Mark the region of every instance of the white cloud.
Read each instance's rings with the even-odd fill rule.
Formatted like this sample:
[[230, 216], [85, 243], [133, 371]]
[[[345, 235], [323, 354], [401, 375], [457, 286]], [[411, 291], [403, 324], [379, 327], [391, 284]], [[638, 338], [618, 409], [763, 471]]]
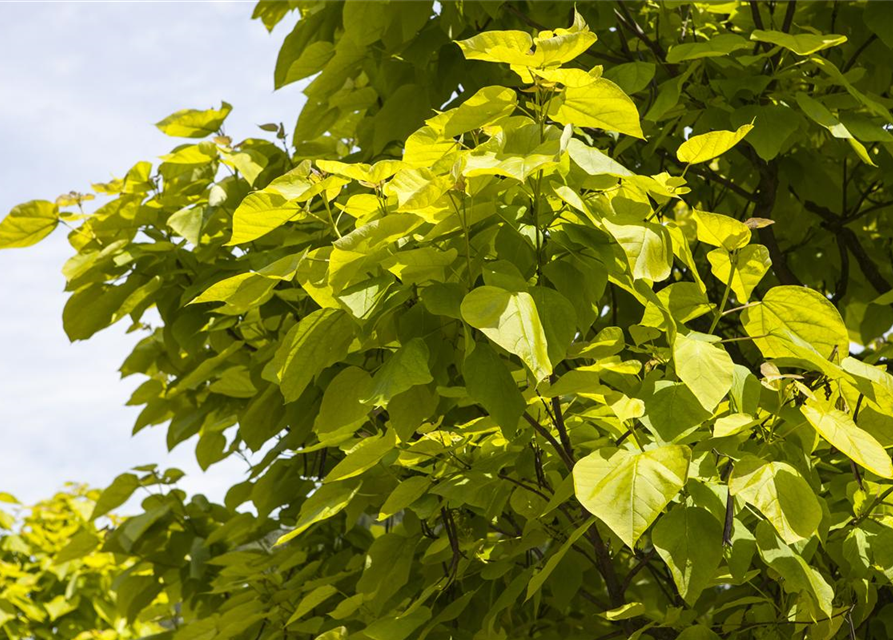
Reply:
[[[97, 4], [0, 4], [0, 136], [4, 146], [0, 169], [0, 216], [18, 202], [39, 198], [50, 199], [71, 189], [86, 190], [90, 183], [122, 175], [136, 160], [156, 158], [177, 143], [150, 125], [179, 108], [216, 106], [222, 98], [235, 105], [226, 130], [236, 139], [259, 135], [256, 124], [271, 121], [293, 122], [303, 100], [295, 85], [273, 94], [272, 75], [278, 48], [294, 19], [269, 35], [260, 23], [250, 21], [251, 3]], [[62, 230], [35, 248], [0, 252], [0, 487], [29, 502], [46, 497], [70, 480], [102, 486], [131, 466], [153, 462], [189, 471], [183, 487], [221, 499], [225, 488], [243, 476], [246, 467], [240, 459], [227, 462], [202, 475], [194, 461], [192, 441], [167, 454], [163, 428], [146, 429], [131, 439], [130, 430], [139, 409], [123, 406], [139, 379], [120, 380], [117, 369], [139, 336], [126, 334], [124, 322], [83, 343], [70, 344], [62, 331], [61, 312], [66, 299], [60, 268], [71, 252]]]

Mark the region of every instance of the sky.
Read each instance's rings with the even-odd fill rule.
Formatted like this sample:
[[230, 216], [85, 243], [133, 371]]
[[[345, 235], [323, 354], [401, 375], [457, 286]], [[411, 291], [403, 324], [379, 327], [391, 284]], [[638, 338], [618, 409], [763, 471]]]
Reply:
[[[270, 35], [260, 22], [250, 20], [254, 2], [104, 3], [31, 3], [0, 4], [0, 181], [0, 218], [17, 203], [35, 199], [52, 199], [71, 190], [88, 191], [91, 183], [122, 176], [135, 162], [165, 154], [179, 141], [161, 134], [152, 124], [178, 109], [217, 107], [223, 99], [235, 107], [226, 124], [226, 133], [237, 140], [261, 134], [255, 125], [270, 122], [293, 123], [304, 100], [296, 84], [273, 93], [273, 71], [278, 48], [297, 17], [291, 15]], [[186, 470], [181, 486], [190, 493], [201, 492], [217, 500], [247, 472], [245, 463], [235, 458], [202, 473], [195, 461], [193, 439], [167, 452], [163, 425], [130, 435], [139, 408], [123, 406], [141, 380], [138, 376], [121, 379], [117, 369], [140, 336], [126, 333], [126, 320], [84, 342], [70, 343], [62, 330], [61, 313], [67, 297], [60, 269], [72, 251], [61, 228], [36, 247], [0, 251], [0, 489], [29, 504], [50, 496], [70, 480], [102, 488], [127, 468], [149, 463]]]

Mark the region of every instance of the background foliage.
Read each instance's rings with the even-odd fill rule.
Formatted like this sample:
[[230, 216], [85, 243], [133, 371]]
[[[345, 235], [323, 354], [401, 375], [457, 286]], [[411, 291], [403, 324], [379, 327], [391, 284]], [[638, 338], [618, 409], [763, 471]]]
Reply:
[[[275, 71], [276, 87], [311, 77], [296, 126], [263, 125], [269, 136], [238, 141], [222, 129], [231, 107], [177, 112], [157, 125], [182, 142], [156, 166], [139, 162], [119, 180], [93, 187], [103, 204], [87, 213], [82, 193], [19, 205], [0, 225], [0, 247], [28, 247], [64, 223], [76, 253], [63, 269], [71, 295], [62, 320], [71, 340], [82, 340], [124, 318], [145, 335], [120, 371], [146, 377], [130, 403], [145, 406], [133, 430], [166, 427], [171, 448], [197, 435], [196, 455], [203, 467], [251, 451], [262, 457], [218, 506], [176, 489], [179, 473], [146, 468], [122, 475], [100, 496], [91, 518], [105, 516], [142, 487], [155, 489], [140, 514], [102, 535], [102, 552], [133, 564], [115, 580], [119, 617], [161, 626], [176, 640], [307, 638], [393, 640], [409, 638], [886, 638], [893, 615], [890, 494], [893, 392], [885, 333], [893, 325], [890, 208], [893, 4], [876, 2], [578, 3], [546, 2], [262, 2], [254, 13], [270, 30], [293, 8], [302, 18], [284, 42]], [[4, 632], [41, 617], [11, 602]], [[77, 530], [97, 535], [86, 518]]]

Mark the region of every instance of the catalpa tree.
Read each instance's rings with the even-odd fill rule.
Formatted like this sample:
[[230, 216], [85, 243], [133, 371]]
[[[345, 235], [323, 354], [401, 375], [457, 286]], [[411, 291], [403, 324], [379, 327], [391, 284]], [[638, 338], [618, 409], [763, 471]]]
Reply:
[[283, 44], [275, 74], [277, 87], [311, 77], [296, 126], [264, 125], [271, 138], [236, 141], [221, 129], [231, 107], [176, 112], [157, 125], [167, 134], [186, 139], [157, 165], [138, 163], [122, 179], [93, 187], [106, 203], [85, 214], [81, 194], [20, 205], [0, 225], [0, 245], [26, 247], [65, 223], [76, 254], [63, 268], [71, 295], [62, 319], [69, 337], [79, 341], [126, 317], [144, 336], [120, 371], [145, 377], [130, 403], [144, 406], [134, 431], [166, 425], [170, 448], [190, 440], [203, 468], [235, 455], [251, 462], [220, 505], [176, 489], [179, 472], [146, 468], [122, 475], [100, 496], [93, 517], [110, 513], [141, 487], [157, 487], [140, 514], [107, 534], [101, 549], [136, 562], [115, 584], [177, 606], [146, 608], [137, 619], [162, 624], [173, 640], [224, 638], [350, 640], [561, 638], [886, 638], [893, 619], [893, 512], [884, 499], [893, 491], [893, 378], [885, 370], [891, 324], [891, 136], [893, 3], [716, 3], [404, 2], [263, 2], [254, 12], [271, 29], [295, 6], [302, 16]]

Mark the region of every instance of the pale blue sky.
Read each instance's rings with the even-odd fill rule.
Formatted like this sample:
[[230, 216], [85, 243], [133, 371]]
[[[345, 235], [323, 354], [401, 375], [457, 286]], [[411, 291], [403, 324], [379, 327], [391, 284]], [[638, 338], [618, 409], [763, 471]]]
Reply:
[[[0, 4], [0, 217], [22, 200], [53, 198], [72, 189], [86, 191], [91, 183], [122, 175], [135, 162], [165, 154], [177, 141], [160, 133], [152, 124], [179, 108], [218, 106], [222, 98], [235, 106], [225, 128], [235, 140], [260, 134], [255, 124], [273, 121], [293, 123], [303, 101], [299, 88], [293, 85], [273, 94], [272, 77], [276, 52], [295, 19], [294, 15], [270, 35], [259, 22], [249, 20], [254, 3], [44, 3]], [[0, 252], [0, 487], [29, 502], [48, 496], [70, 479], [102, 486], [128, 467], [152, 462], [183, 468], [188, 474], [183, 487], [222, 499], [223, 490], [243, 474], [246, 465], [236, 459], [202, 474], [194, 461], [193, 440], [167, 454], [162, 427], [129, 436], [137, 410], [123, 406], [139, 379], [120, 380], [117, 370], [138, 336], [125, 334], [126, 320], [86, 342], [70, 344], [62, 331], [61, 312], [67, 297], [60, 268], [72, 252], [61, 229], [35, 248]]]

